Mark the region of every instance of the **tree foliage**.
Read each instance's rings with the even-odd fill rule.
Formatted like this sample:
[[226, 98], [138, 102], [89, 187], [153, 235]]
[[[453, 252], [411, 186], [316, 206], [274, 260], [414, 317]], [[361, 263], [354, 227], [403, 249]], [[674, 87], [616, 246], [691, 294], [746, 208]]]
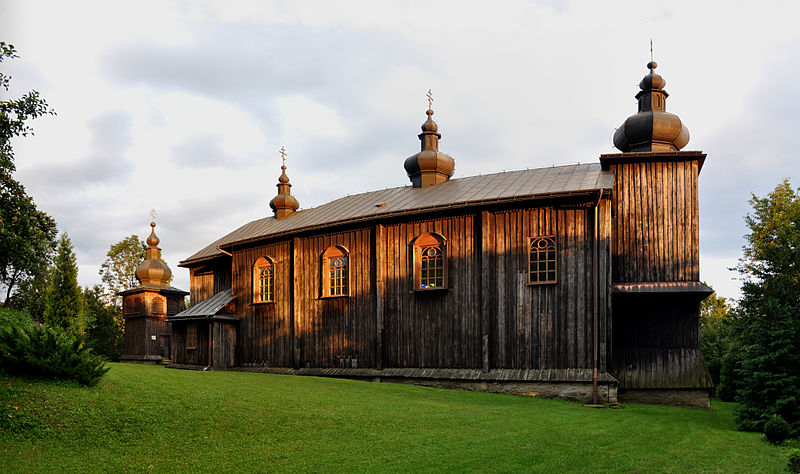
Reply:
[[43, 321], [46, 326], [59, 328], [82, 335], [85, 327], [82, 321], [82, 295], [77, 283], [77, 276], [78, 272], [76, 259], [71, 242], [67, 234], [63, 233], [59, 240], [50, 283], [46, 295], [46, 302]]
[[700, 311], [700, 325], [699, 336], [700, 348], [715, 386], [719, 384], [722, 361], [726, 353], [730, 350], [732, 339], [732, 326], [734, 318], [731, 307], [728, 303], [726, 298], [713, 294], [701, 302]]
[[116, 296], [118, 292], [135, 287], [139, 284], [135, 274], [136, 267], [145, 259], [145, 242], [140, 240], [137, 235], [132, 235], [115, 244], [112, 244], [107, 254], [107, 258], [101, 265], [99, 273], [106, 288], [109, 301], [113, 301], [115, 305], [121, 308], [121, 298]]
[[737, 324], [736, 343], [738, 347], [730, 352], [732, 359], [740, 359], [731, 363], [733, 377], [740, 379], [735, 399], [742, 405], [737, 415], [737, 422], [741, 429], [763, 431], [765, 423], [776, 415], [793, 425], [794, 430], [800, 429], [800, 190], [794, 191], [787, 179], [762, 199], [754, 195], [750, 201], [753, 211], [745, 217], [750, 233], [746, 236], [747, 244], [737, 269], [744, 277], [740, 304], [741, 324]]
[[[14, 170], [12, 138], [33, 134], [28, 122], [32, 119], [54, 112], [36, 91], [30, 91], [21, 98], [0, 100], [0, 284], [5, 287], [7, 301], [16, 285], [24, 281], [40, 276], [46, 269], [54, 247], [57, 232], [55, 222], [48, 214], [37, 209], [32, 198], [27, 195], [23, 186], [12, 177]], [[0, 41], [0, 63], [4, 59], [17, 57], [14, 46]], [[0, 87], [7, 91], [10, 83], [10, 77], [0, 72]]]
[[102, 355], [112, 360], [117, 360], [123, 353], [123, 334], [124, 324], [120, 308], [106, 303], [103, 290], [98, 284], [92, 288], [84, 288], [83, 293], [85, 319], [87, 323], [87, 344], [97, 354]]

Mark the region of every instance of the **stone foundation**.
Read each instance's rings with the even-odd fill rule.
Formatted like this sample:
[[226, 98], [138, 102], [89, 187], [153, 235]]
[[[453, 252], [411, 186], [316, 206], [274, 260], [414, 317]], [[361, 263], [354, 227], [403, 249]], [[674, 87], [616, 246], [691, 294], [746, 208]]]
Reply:
[[[593, 388], [591, 383], [560, 382], [562, 383], [544, 382], [510, 381], [481, 381], [477, 382], [460, 380], [424, 379], [402, 378], [387, 378], [383, 377], [373, 381], [396, 383], [404, 383], [439, 388], [472, 390], [553, 399], [561, 399], [585, 403], [592, 403], [593, 399], [592, 393]], [[598, 385], [598, 403], [605, 405], [616, 405], [618, 401], [618, 389], [616, 383], [603, 383]]]
[[669, 405], [709, 409], [709, 392], [705, 390], [677, 389], [652, 389], [650, 390], [620, 390], [619, 395], [620, 401], [650, 404]]

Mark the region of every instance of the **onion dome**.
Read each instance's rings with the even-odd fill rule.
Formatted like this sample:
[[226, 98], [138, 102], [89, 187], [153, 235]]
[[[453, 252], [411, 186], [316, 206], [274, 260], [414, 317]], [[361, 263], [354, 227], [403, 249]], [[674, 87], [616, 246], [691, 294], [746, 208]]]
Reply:
[[300, 206], [298, 201], [295, 197], [291, 195], [289, 179], [285, 172], [286, 168], [285, 163], [285, 150], [282, 146], [281, 152], [283, 163], [281, 167], [282, 171], [277, 185], [278, 189], [278, 194], [270, 201], [269, 205], [278, 220], [296, 211]]
[[168, 266], [161, 260], [161, 249], [156, 246], [161, 242], [154, 232], [155, 222], [150, 222], [151, 232], [146, 241], [147, 244], [145, 260], [137, 266], [135, 274], [140, 283], [143, 285], [166, 287], [172, 276], [172, 273]]
[[679, 117], [665, 111], [665, 104], [668, 93], [662, 89], [667, 82], [658, 74], [654, 72], [658, 64], [652, 60], [647, 66], [651, 72], [643, 78], [639, 85], [641, 91], [637, 93], [636, 97], [638, 101], [638, 113], [629, 117], [616, 131], [614, 135], [614, 146], [623, 152], [675, 152], [686, 146], [689, 140], [689, 131], [682, 123]]
[[430, 107], [426, 112], [428, 118], [422, 126], [422, 132], [419, 136], [421, 143], [421, 151], [405, 160], [404, 165], [413, 187], [423, 187], [432, 186], [447, 181], [454, 173], [455, 162], [453, 158], [438, 151], [438, 142], [442, 135], [437, 132], [438, 126], [432, 119], [433, 111]]

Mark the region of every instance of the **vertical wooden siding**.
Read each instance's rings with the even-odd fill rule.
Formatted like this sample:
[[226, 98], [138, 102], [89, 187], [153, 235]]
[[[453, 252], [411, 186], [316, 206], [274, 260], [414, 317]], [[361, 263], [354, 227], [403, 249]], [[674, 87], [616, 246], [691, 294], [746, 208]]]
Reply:
[[[317, 367], [376, 367], [375, 341], [376, 333], [372, 259], [372, 229], [366, 228], [346, 232], [325, 234], [296, 239], [295, 256], [298, 268], [295, 304], [295, 336], [298, 352], [298, 362], [300, 366]], [[325, 249], [334, 244], [348, 249], [349, 273], [349, 297], [323, 298], [321, 292], [321, 256]]]
[[610, 165], [610, 169], [615, 173], [613, 200], [614, 211], [613, 228], [613, 280], [619, 282], [699, 281], [699, 237], [697, 177], [699, 170], [698, 160], [686, 161], [623, 163]]
[[[487, 270], [491, 277], [487, 280], [492, 286], [484, 291], [491, 329], [489, 339], [490, 367], [539, 369], [548, 368], [591, 368], [593, 361], [593, 303], [592, 250], [594, 234], [592, 208], [568, 209], [538, 208], [488, 214], [488, 222], [484, 223]], [[608, 283], [610, 277], [609, 240], [610, 203], [604, 199], [600, 204], [598, 289], [599, 365], [602, 371], [606, 367], [609, 347], [606, 342], [610, 324], [609, 318]], [[557, 284], [527, 285], [528, 243], [530, 237], [555, 235], [557, 247]]]
[[[480, 305], [478, 283], [479, 275], [474, 233], [474, 215], [461, 216], [386, 225], [384, 233], [385, 239], [380, 248], [382, 253], [378, 259], [384, 265], [380, 273], [385, 276], [385, 294], [383, 310], [384, 352], [386, 367], [474, 368], [481, 367], [481, 342]], [[436, 232], [447, 239], [446, 248], [448, 281], [446, 290], [414, 291], [412, 250], [411, 243], [416, 237], [425, 232]]]
[[[279, 367], [287, 367], [291, 365], [291, 300], [292, 296], [291, 273], [291, 255], [289, 242], [280, 242], [272, 244], [259, 246], [235, 252], [232, 263], [233, 267], [233, 294], [236, 299], [237, 316], [240, 320], [237, 339], [237, 358], [240, 364], [248, 365], [252, 364]], [[274, 272], [275, 290], [273, 303], [253, 303], [252, 268], [259, 257], [268, 257], [274, 262]]]

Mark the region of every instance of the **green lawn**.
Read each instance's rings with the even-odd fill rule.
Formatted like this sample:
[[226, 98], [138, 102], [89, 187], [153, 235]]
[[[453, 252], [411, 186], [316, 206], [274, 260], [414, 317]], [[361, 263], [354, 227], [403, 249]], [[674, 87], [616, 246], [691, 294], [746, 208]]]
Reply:
[[129, 364], [111, 364], [112, 369], [96, 387], [86, 388], [74, 384], [4, 378], [0, 390], [0, 470], [7, 472], [232, 470], [249, 472], [274, 470], [333, 471], [608, 471], [778, 472], [786, 465], [785, 451], [766, 442], [762, 434], [735, 432], [730, 404], [714, 403], [712, 411], [629, 404], [621, 409], [591, 409], [576, 403], [476, 392], [444, 390], [396, 384], [234, 372], [198, 372]]

